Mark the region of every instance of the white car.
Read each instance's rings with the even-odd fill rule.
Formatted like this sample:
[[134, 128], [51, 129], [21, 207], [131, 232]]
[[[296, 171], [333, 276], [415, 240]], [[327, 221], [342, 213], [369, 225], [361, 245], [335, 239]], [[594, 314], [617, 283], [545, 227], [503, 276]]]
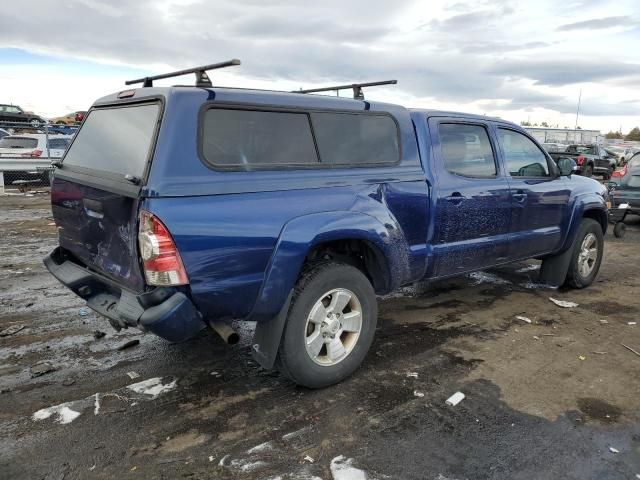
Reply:
[[48, 135], [48, 145], [46, 134], [22, 134], [20, 135], [8, 135], [0, 138], [0, 157], [29, 157], [34, 158], [38, 157], [47, 158], [61, 158], [66, 150], [72, 138], [72, 135]]

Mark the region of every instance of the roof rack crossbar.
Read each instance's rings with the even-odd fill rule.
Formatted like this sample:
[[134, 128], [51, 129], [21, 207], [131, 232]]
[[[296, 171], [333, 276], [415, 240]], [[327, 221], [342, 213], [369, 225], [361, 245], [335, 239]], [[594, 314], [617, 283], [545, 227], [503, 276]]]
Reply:
[[355, 99], [364, 100], [364, 95], [362, 89], [364, 87], [378, 86], [385, 85], [397, 84], [397, 80], [384, 80], [386, 81], [381, 81], [362, 83], [357, 83], [337, 86], [307, 89], [301, 89], [296, 91], [292, 91], [292, 93], [315, 93], [329, 91], [336, 91], [337, 94], [340, 90], [353, 89], [353, 98]]
[[124, 85], [130, 85], [139, 83], [143, 83], [143, 88], [153, 86], [153, 81], [156, 80], [169, 78], [195, 73], [196, 77], [196, 87], [211, 87], [212, 84], [206, 71], [239, 65], [242, 63], [239, 59], [233, 59], [228, 61], [196, 67], [158, 75], [145, 77], [126, 81]]

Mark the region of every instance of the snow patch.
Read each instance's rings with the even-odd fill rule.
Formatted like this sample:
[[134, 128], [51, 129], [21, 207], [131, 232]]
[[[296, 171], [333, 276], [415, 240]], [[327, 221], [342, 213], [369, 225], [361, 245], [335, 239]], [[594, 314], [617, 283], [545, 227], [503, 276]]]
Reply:
[[268, 465], [266, 462], [258, 460], [259, 461], [251, 461], [244, 459], [238, 460], [231, 460], [230, 466], [239, 470], [243, 472], [252, 472], [265, 467]]
[[153, 398], [170, 391], [176, 388], [177, 383], [175, 379], [169, 383], [165, 384], [162, 383], [162, 378], [158, 377], [155, 377], [127, 386], [127, 388], [137, 393], [147, 395]]
[[481, 272], [475, 272], [468, 274], [468, 277], [474, 281], [473, 285], [475, 286], [486, 283], [490, 283], [498, 285], [506, 285], [512, 283], [492, 273], [480, 271]]
[[303, 435], [311, 429], [312, 428], [308, 426], [296, 431], [288, 433], [282, 436], [283, 441], [288, 441]]
[[557, 289], [557, 287], [550, 285], [541, 283], [531, 282], [523, 282], [525, 283], [520, 283], [519, 286], [523, 288], [532, 290], [539, 289]]
[[532, 264], [534, 265], [529, 265], [520, 269], [516, 270], [516, 273], [524, 273], [537, 270], [540, 268], [540, 265], [538, 265]]
[[270, 441], [268, 441], [253, 447], [248, 450], [247, 451], [248, 454], [261, 453], [261, 452], [270, 451], [274, 449], [273, 443]]
[[56, 422], [62, 424], [66, 424], [70, 423], [80, 416], [82, 412], [75, 411], [69, 407], [70, 403], [65, 403], [39, 410], [32, 415], [32, 419], [35, 421], [39, 421], [50, 418], [54, 413], [56, 416]]
[[367, 476], [365, 472], [353, 466], [353, 459], [345, 457], [341, 455], [331, 460], [330, 469], [334, 480], [367, 480]]

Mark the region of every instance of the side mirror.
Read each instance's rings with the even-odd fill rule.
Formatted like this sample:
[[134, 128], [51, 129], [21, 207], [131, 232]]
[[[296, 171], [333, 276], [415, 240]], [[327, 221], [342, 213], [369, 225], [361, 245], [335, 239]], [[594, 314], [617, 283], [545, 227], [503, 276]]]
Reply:
[[575, 161], [571, 158], [563, 157], [558, 160], [558, 166], [560, 170], [560, 174], [563, 176], [570, 176], [573, 172], [577, 171], [577, 165]]

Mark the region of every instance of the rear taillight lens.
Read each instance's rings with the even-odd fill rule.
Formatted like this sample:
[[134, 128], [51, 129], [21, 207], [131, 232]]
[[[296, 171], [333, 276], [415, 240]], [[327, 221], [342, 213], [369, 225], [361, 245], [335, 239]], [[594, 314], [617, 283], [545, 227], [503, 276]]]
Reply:
[[140, 253], [147, 283], [151, 285], [162, 286], [174, 286], [188, 284], [188, 279], [184, 267], [177, 249], [169, 232], [159, 219], [149, 212], [141, 211], [138, 236]]
[[622, 169], [614, 171], [612, 174], [612, 177], [624, 177], [627, 173], [628, 169], [627, 165], [624, 165], [624, 166]]
[[44, 151], [37, 149], [30, 152], [21, 154], [21, 157], [40, 157]]
[[582, 155], [578, 155], [580, 156], [576, 157], [576, 164], [580, 166], [583, 165], [584, 161], [585, 161], [585, 157]]

